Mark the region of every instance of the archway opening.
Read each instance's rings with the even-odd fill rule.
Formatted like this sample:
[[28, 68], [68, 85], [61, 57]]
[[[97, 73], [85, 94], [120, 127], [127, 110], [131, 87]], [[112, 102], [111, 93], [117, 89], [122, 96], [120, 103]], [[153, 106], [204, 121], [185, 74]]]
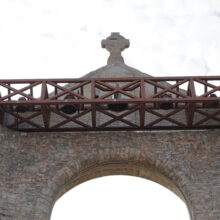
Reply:
[[75, 187], [65, 194], [56, 202], [51, 216], [51, 220], [58, 220], [62, 219], [69, 220], [75, 219], [80, 220], [92, 219], [97, 220], [124, 219], [129, 220], [133, 219], [144, 220], [148, 219], [155, 220], [177, 220], [191, 220], [185, 202], [180, 199], [177, 195], [161, 185], [146, 179], [132, 176], [106, 176], [87, 181]]

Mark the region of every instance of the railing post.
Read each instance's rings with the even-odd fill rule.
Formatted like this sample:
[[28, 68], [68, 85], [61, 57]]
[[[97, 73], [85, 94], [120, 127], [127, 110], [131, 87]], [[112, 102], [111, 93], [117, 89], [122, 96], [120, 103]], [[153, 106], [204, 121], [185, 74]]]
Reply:
[[[44, 126], [46, 129], [49, 128], [50, 116], [50, 112], [47, 105], [43, 104], [41, 104], [41, 113], [43, 118]], [[48, 92], [47, 85], [46, 81], [42, 81], [41, 96], [41, 100], [46, 100], [44, 99], [48, 98]]]
[[[139, 110], [140, 118], [140, 128], [143, 129], [145, 124], [145, 103], [141, 103], [140, 106], [140, 112]], [[141, 79], [140, 82], [140, 98], [143, 99], [145, 98], [145, 83], [144, 79]]]
[[4, 110], [3, 112], [0, 108], [0, 124], [3, 124], [4, 118]]
[[[0, 124], [3, 124], [4, 118], [4, 110], [3, 112], [1, 108], [3, 107], [0, 107]], [[1, 92], [0, 94], [0, 99], [1, 97]], [[1, 103], [1, 99], [0, 101]]]
[[[95, 128], [96, 128], [96, 104], [92, 103], [91, 106], [91, 111], [92, 123], [92, 127]], [[96, 95], [95, 92], [95, 81], [93, 78], [91, 81], [91, 99], [94, 100]]]
[[[188, 105], [186, 109], [187, 127], [192, 127], [194, 118], [196, 103], [194, 102], [190, 103], [188, 103]], [[196, 93], [195, 89], [194, 80], [191, 78], [189, 81], [188, 89], [187, 94], [189, 96], [192, 98], [195, 98], [196, 97]]]

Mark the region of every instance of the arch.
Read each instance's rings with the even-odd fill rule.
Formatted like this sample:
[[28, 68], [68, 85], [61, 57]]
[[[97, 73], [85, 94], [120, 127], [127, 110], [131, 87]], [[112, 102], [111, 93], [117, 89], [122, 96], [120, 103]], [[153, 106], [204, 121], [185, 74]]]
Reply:
[[[143, 164], [135, 162], [129, 161], [112, 161], [110, 162], [105, 162], [97, 164], [94, 164], [82, 170], [72, 177], [60, 190], [57, 194], [56, 200], [72, 188], [86, 181], [91, 180], [95, 178], [106, 176], [115, 175], [126, 175], [140, 177], [153, 181], [169, 189], [185, 202], [186, 202], [186, 198], [178, 187], [167, 177], [163, 174], [159, 172], [156, 168], [147, 164]], [[67, 169], [65, 168], [59, 172], [59, 176], [62, 180], [62, 177], [67, 174]]]
[[188, 199], [184, 194], [182, 190], [175, 183], [175, 182], [170, 180], [167, 176], [162, 173], [155, 167], [145, 162], [141, 163], [133, 160], [111, 160], [107, 161], [104, 161], [100, 163], [90, 161], [90, 163], [86, 162], [87, 166], [83, 166], [83, 163], [81, 163], [81, 167], [78, 167], [77, 171], [69, 166], [70, 167], [65, 167], [58, 171], [56, 176], [51, 180], [49, 181], [47, 185], [50, 189], [45, 190], [43, 191], [52, 194], [50, 202], [50, 210], [46, 219], [49, 220], [55, 203], [60, 197], [74, 187], [82, 183], [92, 179], [105, 176], [116, 175], [126, 175], [144, 178], [150, 180], [159, 184], [167, 188], [177, 195], [177, 196], [184, 201], [188, 209], [191, 220], [193, 220], [191, 210]]
[[75, 187], [66, 193], [56, 202], [52, 211], [51, 220], [62, 219], [70, 219], [74, 218], [85, 219], [89, 218], [92, 219], [103, 219], [103, 217], [107, 219], [115, 219], [113, 218], [121, 219], [125, 218], [130, 219], [144, 219], [148, 218], [157, 219], [176, 219], [189, 220], [189, 213], [186, 206], [182, 200], [172, 192], [159, 184], [144, 178], [124, 175], [115, 175], [113, 176], [108, 176], [96, 178], [85, 182]]

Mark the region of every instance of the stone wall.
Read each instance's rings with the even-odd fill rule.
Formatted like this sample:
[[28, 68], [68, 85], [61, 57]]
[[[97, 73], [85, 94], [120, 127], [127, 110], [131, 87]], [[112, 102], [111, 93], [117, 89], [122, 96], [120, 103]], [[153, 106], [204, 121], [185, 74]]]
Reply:
[[60, 196], [76, 185], [93, 178], [106, 175], [121, 174], [144, 177], [159, 183], [170, 189], [186, 202], [191, 216], [191, 220], [220, 220], [220, 141], [219, 130], [190, 131], [156, 132], [101, 132], [45, 133], [30, 133], [14, 132], [0, 127], [0, 161], [1, 165], [0, 176], [0, 220], [49, 220], [53, 205]]

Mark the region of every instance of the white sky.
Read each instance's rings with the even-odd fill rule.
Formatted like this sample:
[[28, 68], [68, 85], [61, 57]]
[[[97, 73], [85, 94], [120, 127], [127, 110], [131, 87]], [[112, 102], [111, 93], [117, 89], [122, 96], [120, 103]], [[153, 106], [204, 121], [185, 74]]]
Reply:
[[116, 0], [83, 0], [79, 1], [69, 0], [0, 0], [0, 78], [68, 78], [81, 76], [106, 64], [108, 53], [101, 48], [100, 42], [112, 32], [119, 32], [131, 41], [131, 47], [123, 53], [127, 64], [155, 76], [164, 75], [217, 75], [220, 71], [219, 61], [220, 57], [220, 0]]
[[[108, 53], [101, 48], [101, 40], [109, 36], [111, 32], [119, 32], [125, 37], [130, 39], [131, 45], [123, 54], [127, 64], [151, 75], [156, 76], [203, 75], [220, 75], [220, 0], [214, 0], [87, 0], [0, 0], [0, 78], [72, 78], [79, 77], [106, 64]], [[73, 189], [75, 194], [69, 203], [78, 202], [85, 192], [90, 193], [95, 192], [97, 198], [97, 190], [104, 193], [107, 184], [113, 192], [116, 196], [120, 193], [118, 189], [128, 190], [136, 195], [133, 190], [137, 190], [136, 184], [130, 185], [131, 179], [124, 181], [118, 179], [116, 188], [112, 189], [113, 180], [107, 178], [105, 183], [94, 180], [96, 184], [92, 186], [93, 181]], [[74, 218], [78, 219], [83, 214], [88, 215], [83, 219], [99, 219], [90, 217], [89, 209], [91, 204], [98, 202], [90, 195], [94, 199]], [[130, 219], [123, 211], [124, 216], [111, 218], [118, 219]], [[145, 181], [143, 186], [147, 189], [153, 187]], [[179, 213], [179, 217], [166, 218], [170, 220], [179, 219], [183, 215]], [[142, 190], [136, 194], [141, 196], [144, 189], [138, 186]], [[172, 200], [170, 196], [162, 206]], [[91, 184], [91, 188], [86, 192], [86, 186]], [[161, 201], [161, 196], [157, 195], [157, 202]], [[176, 211], [175, 201], [171, 209]], [[102, 203], [107, 202], [105, 198], [101, 198]], [[152, 211], [142, 208], [146, 212]], [[144, 219], [144, 214], [139, 217]], [[149, 198], [148, 193], [145, 198]], [[162, 214], [158, 212], [153, 214]], [[110, 214], [109, 210], [105, 211]], [[98, 196], [102, 196], [101, 192]]]
[[176, 195], [160, 185], [145, 179], [127, 176], [108, 176], [92, 180], [79, 185], [63, 196], [55, 205], [51, 220], [72, 220], [74, 219], [81, 220], [127, 220], [189, 220], [188, 210], [182, 200], [178, 199]]

